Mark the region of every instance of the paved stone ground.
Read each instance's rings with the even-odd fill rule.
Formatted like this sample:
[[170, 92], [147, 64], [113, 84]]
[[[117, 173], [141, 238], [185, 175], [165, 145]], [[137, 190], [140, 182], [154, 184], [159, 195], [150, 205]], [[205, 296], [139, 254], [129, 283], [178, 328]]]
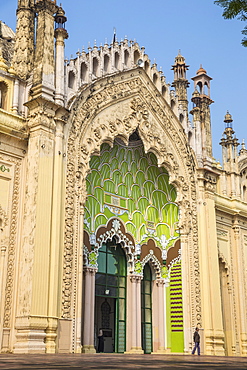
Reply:
[[132, 355], [110, 354], [97, 354], [93, 355], [81, 354], [28, 355], [0, 354], [0, 369], [27, 369], [31, 370], [36, 369], [95, 369], [151, 369], [208, 369], [222, 369], [226, 370], [235, 369], [247, 370], [247, 357], [226, 357], [187, 355]]

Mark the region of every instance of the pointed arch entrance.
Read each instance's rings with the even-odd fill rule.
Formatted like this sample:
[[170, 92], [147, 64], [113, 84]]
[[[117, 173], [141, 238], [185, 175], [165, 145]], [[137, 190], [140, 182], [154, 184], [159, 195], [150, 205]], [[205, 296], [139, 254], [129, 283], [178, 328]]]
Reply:
[[[171, 259], [170, 254], [171, 248], [180, 236], [177, 229], [178, 219], [178, 206], [176, 202], [177, 195], [174, 186], [169, 183], [169, 175], [164, 167], [158, 167], [156, 156], [151, 153], [145, 154], [142, 142], [137, 130], [130, 136], [128, 146], [120, 139], [116, 139], [112, 148], [106, 144], [101, 145], [100, 156], [92, 156], [90, 163], [91, 171], [86, 179], [87, 189], [87, 198], [84, 211], [84, 230], [86, 234], [84, 248], [86, 265], [95, 266], [95, 306], [94, 337], [101, 328], [105, 336], [105, 352], [125, 352], [126, 350], [150, 353], [155, 349], [164, 348], [164, 323], [161, 319], [164, 315], [164, 284], [160, 284], [156, 289], [156, 301], [154, 305], [160, 317], [153, 327], [152, 312], [153, 283], [157, 278], [169, 280], [166, 262], [178, 256], [178, 249]], [[153, 333], [155, 326], [160, 326], [156, 335], [157, 343], [153, 345]], [[127, 313], [130, 318], [131, 325], [126, 325]], [[136, 328], [136, 335], [131, 334], [133, 324]], [[152, 273], [148, 264], [152, 264]]]
[[[181, 242], [184, 246], [182, 250], [186, 252], [183, 267], [186, 276], [192, 277], [184, 281], [186, 286], [190, 288], [191, 296], [184, 295], [185, 305], [190, 305], [190, 310], [185, 319], [187, 329], [201, 323], [200, 278], [198, 261], [196, 195], [194, 160], [193, 155], [188, 146], [181, 125], [163, 98], [157, 95], [142, 69], [136, 69], [112, 76], [109, 82], [107, 77], [95, 82], [93, 91], [87, 88], [74, 101], [71, 108], [71, 113], [68, 123], [68, 149], [65, 216], [65, 233], [62, 317], [66, 320], [72, 318], [73, 348], [77, 351], [81, 342], [80, 331], [78, 327], [78, 318], [81, 312], [80, 300], [78, 296], [80, 288], [80, 275], [74, 274], [74, 268], [81, 270], [80, 253], [81, 245], [85, 245], [83, 238], [83, 232], [80, 225], [83, 225], [84, 209], [87, 194], [86, 187], [86, 178], [90, 168], [90, 159], [92, 155], [99, 155], [101, 144], [106, 143], [112, 146], [114, 140], [118, 135], [127, 146], [129, 136], [137, 129], [144, 146], [145, 153], [149, 155], [155, 154], [157, 158], [157, 168], [166, 168], [170, 176], [170, 183], [176, 187], [178, 194], [177, 201], [181, 210], [178, 226], [180, 230]], [[130, 258], [127, 263], [127, 270], [142, 275], [142, 259], [138, 260], [140, 246], [137, 242], [134, 246], [134, 255], [131, 244], [128, 247]], [[153, 255], [146, 253], [147, 258], [152, 257], [155, 262], [157, 277], [162, 279], [166, 274], [161, 267], [163, 261], [162, 254], [154, 256], [158, 248], [154, 247]], [[88, 255], [91, 264], [96, 257], [91, 251]], [[138, 291], [138, 279], [132, 278]], [[186, 338], [185, 347], [189, 345], [190, 338]], [[96, 237], [91, 233], [89, 239]], [[148, 239], [146, 245], [150, 244]], [[196, 275], [196, 279], [191, 278]]]

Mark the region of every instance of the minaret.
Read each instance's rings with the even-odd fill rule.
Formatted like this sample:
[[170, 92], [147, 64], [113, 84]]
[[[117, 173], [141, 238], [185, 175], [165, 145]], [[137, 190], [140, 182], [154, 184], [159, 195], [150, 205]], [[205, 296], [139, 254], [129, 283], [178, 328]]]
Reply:
[[54, 101], [55, 87], [55, 72], [54, 49], [54, 15], [58, 8], [56, 5], [56, 0], [36, 0], [37, 23], [36, 46], [35, 52], [34, 75], [33, 85], [32, 90], [32, 98], [40, 97], [41, 96], [46, 99]]
[[188, 104], [187, 93], [187, 89], [189, 85], [189, 82], [186, 77], [186, 70], [187, 72], [189, 66], [185, 64], [185, 58], [181, 55], [179, 50], [179, 52], [175, 59], [175, 63], [172, 67], [172, 70], [174, 70], [174, 80], [172, 84], [172, 87], [174, 87], [177, 95], [179, 104], [181, 104], [183, 109], [186, 113], [186, 117], [188, 120]]
[[34, 27], [35, 17], [34, 4], [34, 0], [18, 0], [17, 17], [16, 38], [14, 50], [13, 63], [13, 67], [17, 75], [24, 80], [28, 78], [31, 74], [33, 69], [34, 55]]
[[225, 194], [231, 197], [234, 196], [240, 197], [239, 191], [240, 191], [238, 162], [238, 157], [237, 148], [239, 144], [237, 139], [234, 135], [235, 132], [232, 127], [232, 122], [233, 122], [231, 114], [227, 110], [224, 121], [226, 125], [220, 144], [222, 146], [223, 168], [225, 172], [226, 180], [226, 187]]
[[194, 105], [191, 114], [193, 115], [194, 125], [198, 134], [201, 138], [201, 152], [202, 160], [204, 164], [208, 161], [211, 162], [212, 158], [212, 145], [211, 124], [210, 109], [209, 107], [213, 102], [210, 97], [210, 82], [212, 78], [208, 76], [206, 70], [201, 67], [197, 72], [197, 76], [193, 77], [195, 91], [191, 99]]
[[232, 127], [232, 124], [233, 120], [231, 115], [227, 110], [224, 121], [226, 125], [220, 144], [222, 147], [223, 169], [228, 172], [236, 172], [238, 171], [237, 164], [237, 159], [238, 155], [237, 150], [238, 144], [239, 146], [238, 139], [234, 136], [233, 136], [235, 132]]
[[56, 22], [55, 30], [55, 34], [56, 42], [55, 46], [56, 52], [56, 57], [55, 80], [55, 102], [60, 105], [64, 106], [64, 40], [68, 38], [68, 34], [65, 28], [65, 23], [67, 20], [65, 13], [61, 6], [60, 6], [55, 16], [55, 24]]

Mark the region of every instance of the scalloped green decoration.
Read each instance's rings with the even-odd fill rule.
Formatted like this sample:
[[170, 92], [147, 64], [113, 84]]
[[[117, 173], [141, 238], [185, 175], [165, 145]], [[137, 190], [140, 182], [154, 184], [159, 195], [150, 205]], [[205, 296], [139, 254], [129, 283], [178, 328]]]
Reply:
[[138, 260], [135, 264], [135, 273], [140, 274], [142, 273], [142, 263], [139, 261]]
[[167, 279], [168, 277], [168, 268], [165, 266], [163, 266], [161, 272], [161, 274], [162, 278]]
[[[86, 183], [88, 196], [85, 205], [85, 210], [84, 227], [89, 232], [96, 232], [97, 228], [101, 226], [101, 222], [105, 225], [109, 219], [118, 216], [124, 223], [128, 225], [127, 229], [133, 236], [137, 242], [144, 242], [153, 237], [156, 243], [161, 249], [163, 244], [167, 248], [174, 243], [179, 236], [176, 230], [178, 223], [178, 206], [175, 202], [176, 198], [176, 190], [173, 185], [169, 184], [169, 176], [167, 170], [163, 167], [157, 167], [157, 159], [153, 153], [149, 153], [145, 154], [143, 145], [127, 147], [116, 142], [112, 148], [107, 144], [101, 145], [101, 152], [100, 156], [93, 156], [90, 161], [91, 172], [87, 176]], [[164, 244], [164, 237], [168, 241]]]
[[88, 257], [89, 263], [89, 265], [94, 266], [98, 265], [97, 264], [97, 256], [96, 252], [92, 251], [93, 252], [90, 252]]

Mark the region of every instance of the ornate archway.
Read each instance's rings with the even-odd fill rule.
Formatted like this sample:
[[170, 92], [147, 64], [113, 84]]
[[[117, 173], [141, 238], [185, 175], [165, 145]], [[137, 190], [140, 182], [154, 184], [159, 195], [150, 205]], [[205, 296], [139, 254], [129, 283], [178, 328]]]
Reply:
[[[65, 223], [65, 235], [62, 318], [75, 318], [79, 309], [75, 304], [79, 283], [76, 272], [80, 267], [80, 250], [82, 243], [83, 208], [86, 197], [86, 190], [85, 179], [90, 169], [89, 162], [92, 155], [99, 155], [101, 143], [107, 143], [113, 145], [114, 140], [118, 135], [126, 144], [130, 135], [137, 129], [144, 145], [145, 151], [154, 153], [157, 158], [159, 166], [165, 166], [169, 173], [170, 181], [177, 189], [178, 199], [180, 210], [179, 226], [185, 263], [183, 265], [184, 275], [191, 277], [185, 281], [185, 289], [189, 287], [191, 293], [189, 301], [184, 303], [191, 308], [185, 319], [185, 326], [190, 327], [201, 323], [200, 279], [199, 272], [196, 200], [195, 162], [194, 157], [180, 123], [175, 115], [141, 68], [125, 72], [107, 78], [98, 79], [91, 87], [82, 91], [72, 104], [68, 125], [68, 152], [66, 188]], [[74, 342], [76, 330], [74, 329]]]

